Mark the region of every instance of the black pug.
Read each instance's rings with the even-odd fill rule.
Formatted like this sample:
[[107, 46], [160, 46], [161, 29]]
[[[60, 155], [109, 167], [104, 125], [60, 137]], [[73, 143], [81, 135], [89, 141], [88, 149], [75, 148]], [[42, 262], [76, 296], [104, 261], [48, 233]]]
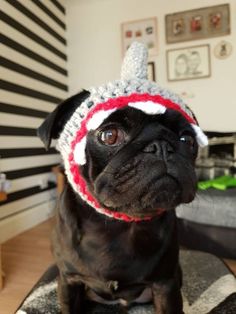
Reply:
[[[126, 309], [130, 304], [154, 301], [156, 314], [183, 314], [181, 292], [181, 273], [178, 261], [179, 253], [175, 209], [179, 204], [191, 202], [195, 195], [197, 182], [194, 169], [194, 164], [198, 149], [194, 131], [188, 121], [178, 112], [168, 108], [163, 115], [148, 115], [134, 108], [126, 107], [113, 112], [96, 130], [90, 131], [87, 136], [86, 157], [87, 163], [79, 168], [87, 184], [91, 193], [103, 207], [108, 209], [112, 212], [125, 214], [129, 217], [136, 217], [137, 221], [125, 221], [114, 219], [98, 213], [76, 194], [68, 182], [59, 202], [56, 228], [53, 239], [53, 251], [60, 271], [59, 296], [63, 313], [86, 314], [86, 298], [103, 303], [120, 303]], [[57, 139], [66, 123], [78, 106], [89, 96], [89, 92], [84, 91], [63, 102], [46, 120], [39, 129], [39, 135], [48, 148], [52, 139]]]

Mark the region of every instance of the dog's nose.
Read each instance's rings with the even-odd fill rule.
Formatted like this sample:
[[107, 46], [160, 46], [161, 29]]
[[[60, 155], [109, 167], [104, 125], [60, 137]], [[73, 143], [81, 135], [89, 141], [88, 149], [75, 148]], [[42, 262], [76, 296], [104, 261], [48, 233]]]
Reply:
[[157, 155], [162, 155], [167, 153], [171, 153], [175, 151], [174, 150], [172, 146], [167, 142], [161, 141], [154, 141], [150, 143], [143, 149], [143, 152], [156, 154]]

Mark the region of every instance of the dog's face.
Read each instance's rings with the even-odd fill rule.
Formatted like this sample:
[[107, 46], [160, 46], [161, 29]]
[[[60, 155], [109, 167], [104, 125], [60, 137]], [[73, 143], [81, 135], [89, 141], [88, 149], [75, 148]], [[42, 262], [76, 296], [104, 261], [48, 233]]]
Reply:
[[82, 173], [87, 182], [91, 192], [104, 208], [125, 213], [131, 216], [141, 217], [148, 214], [149, 216], [156, 213], [158, 208], [169, 210], [174, 208], [181, 203], [188, 203], [194, 199], [196, 187], [196, 178], [194, 168], [194, 163], [197, 153], [197, 146], [192, 128], [180, 114], [171, 110], [162, 115], [151, 116], [133, 108], [125, 108], [114, 113], [96, 130], [89, 133], [87, 141], [86, 156], [87, 163], [82, 169]]
[[[141, 217], [154, 215], [159, 208], [169, 210], [174, 208], [181, 203], [188, 203], [194, 199], [196, 188], [196, 178], [194, 168], [194, 163], [198, 149], [193, 129], [180, 113], [169, 109], [163, 115], [148, 115], [137, 109], [126, 107], [115, 112], [108, 117], [99, 128], [89, 133], [87, 138], [86, 155], [86, 163], [80, 170], [88, 185], [90, 191], [102, 206], [111, 210], [125, 213], [131, 216]], [[63, 116], [68, 116], [64, 105], [57, 113], [47, 120], [46, 125], [39, 130], [40, 136], [48, 144], [51, 138], [57, 137], [63, 127]], [[56, 122], [60, 120], [60, 127]], [[71, 109], [71, 104], [66, 107]]]

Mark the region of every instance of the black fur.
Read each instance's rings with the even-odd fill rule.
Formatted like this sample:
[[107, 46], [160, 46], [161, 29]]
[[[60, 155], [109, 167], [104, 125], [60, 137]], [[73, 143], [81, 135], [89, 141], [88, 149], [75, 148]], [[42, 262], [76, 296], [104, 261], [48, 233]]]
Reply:
[[[86, 153], [87, 163], [81, 169], [91, 192], [101, 205], [115, 211], [123, 212], [131, 216], [142, 217], [146, 215], [154, 215], [153, 219], [149, 221], [136, 222], [129, 223], [112, 219], [98, 213], [87, 204], [83, 202], [67, 183], [59, 204], [56, 229], [53, 238], [53, 251], [60, 270], [60, 299], [63, 313], [86, 313], [85, 294], [94, 294], [106, 300], [124, 299], [129, 304], [142, 293], [145, 287], [151, 288], [157, 314], [182, 314], [182, 301], [180, 292], [181, 278], [178, 260], [178, 240], [174, 208], [181, 203], [188, 203], [194, 199], [196, 187], [196, 178], [194, 170], [194, 163], [197, 153], [197, 145], [194, 138], [192, 143], [181, 141], [180, 138], [185, 135], [194, 137], [194, 133], [191, 127], [179, 113], [169, 110], [163, 115], [152, 116], [131, 108], [126, 108], [113, 113], [98, 129], [88, 134]], [[56, 112], [51, 114], [40, 128], [39, 135], [48, 148], [52, 137], [57, 139], [66, 121], [83, 100], [90, 94], [84, 91], [63, 103]], [[106, 146], [99, 139], [99, 134], [103, 129], [111, 126], [122, 129], [125, 135], [125, 141], [117, 146]], [[160, 216], [154, 216], [157, 207], [166, 209], [164, 214]]]

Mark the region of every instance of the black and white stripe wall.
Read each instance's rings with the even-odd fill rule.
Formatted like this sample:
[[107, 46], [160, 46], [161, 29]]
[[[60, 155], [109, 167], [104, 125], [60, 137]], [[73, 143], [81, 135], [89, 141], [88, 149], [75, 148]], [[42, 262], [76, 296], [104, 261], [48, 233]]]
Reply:
[[67, 97], [67, 75], [66, 64], [67, 60], [66, 51], [66, 44], [65, 5], [64, 0], [1, 0], [1, 32], [0, 37], [2, 45], [0, 57], [1, 75], [0, 86], [1, 90], [0, 97], [0, 172], [4, 172], [12, 184], [6, 201], [0, 203], [0, 243], [20, 232], [45, 219], [55, 203], [55, 183], [50, 182], [52, 178], [51, 168], [60, 162], [60, 158], [54, 147], [45, 152], [42, 144], [36, 135], [36, 130], [48, 113], [52, 111], [59, 102]]

